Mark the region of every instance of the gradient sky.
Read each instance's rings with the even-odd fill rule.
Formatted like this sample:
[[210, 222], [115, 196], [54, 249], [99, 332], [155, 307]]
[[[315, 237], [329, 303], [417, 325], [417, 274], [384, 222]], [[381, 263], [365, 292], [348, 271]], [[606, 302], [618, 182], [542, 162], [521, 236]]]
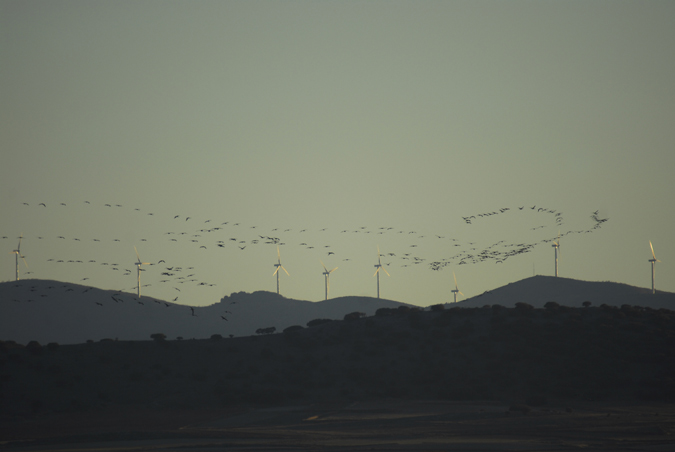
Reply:
[[136, 283], [134, 246], [149, 265], [142, 274], [143, 294], [191, 305], [208, 305], [235, 291], [276, 290], [277, 241], [286, 273], [281, 278], [281, 294], [291, 298], [319, 301], [325, 297], [321, 261], [331, 270], [331, 296], [376, 295], [375, 265], [379, 246], [388, 275], [381, 276], [381, 297], [424, 306], [452, 300], [453, 270], [464, 295], [468, 297], [534, 275], [555, 273], [552, 241], [561, 232], [559, 276], [650, 287], [650, 239], [657, 256], [656, 289], [675, 292], [673, 226], [675, 222], [675, 1], [197, 1], [0, 1], [0, 208], [1, 281], [14, 280], [14, 251], [20, 234], [28, 268], [21, 266], [22, 278], [52, 279], [133, 292]]

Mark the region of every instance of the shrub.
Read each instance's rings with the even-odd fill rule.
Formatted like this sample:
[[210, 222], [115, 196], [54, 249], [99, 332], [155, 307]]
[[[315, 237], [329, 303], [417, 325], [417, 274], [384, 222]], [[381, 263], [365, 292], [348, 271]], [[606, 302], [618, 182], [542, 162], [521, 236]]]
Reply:
[[222, 335], [218, 334], [213, 334], [212, 336], [211, 334], [210, 340], [214, 341], [218, 341], [223, 339]]
[[430, 311], [434, 312], [443, 311], [445, 308], [444, 304], [436, 304], [430, 306]]
[[384, 307], [376, 310], [375, 315], [378, 316], [391, 316], [395, 314], [397, 310], [394, 308], [388, 308]]
[[166, 335], [162, 333], [155, 333], [150, 335], [151, 339], [152, 339], [157, 342], [160, 342], [166, 340]]
[[544, 304], [544, 308], [548, 310], [554, 310], [560, 308], [560, 304], [554, 301], [549, 301]]
[[36, 341], [31, 341], [26, 345], [26, 349], [33, 355], [42, 355], [44, 352], [43, 347]]
[[298, 325], [294, 325], [288, 327], [283, 330], [283, 333], [291, 333], [299, 331], [304, 329], [302, 326]]
[[256, 334], [271, 334], [275, 332], [276, 331], [276, 327], [269, 327], [265, 328], [260, 328], [256, 330]]
[[344, 320], [347, 321], [353, 321], [365, 316], [366, 314], [362, 312], [353, 312], [348, 314], [347, 313], [344, 317]]
[[592, 301], [584, 301], [582, 304], [582, 306], [586, 308], [590, 307], [592, 303], [590, 302]]
[[308, 322], [307, 322], [306, 326], [308, 327], [312, 327], [327, 323], [334, 321], [330, 319], [315, 319]]

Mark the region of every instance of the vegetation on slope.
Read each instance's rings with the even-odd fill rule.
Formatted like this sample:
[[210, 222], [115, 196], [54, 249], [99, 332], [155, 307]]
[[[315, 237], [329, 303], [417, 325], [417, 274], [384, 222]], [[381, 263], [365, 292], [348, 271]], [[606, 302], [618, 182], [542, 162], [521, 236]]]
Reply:
[[494, 306], [443, 309], [443, 305], [426, 312], [412, 308], [381, 308], [374, 317], [349, 316], [343, 321], [309, 322], [313, 326], [288, 328], [285, 332], [228, 339], [216, 334], [205, 340], [169, 340], [159, 331], [146, 341], [125, 342], [108, 340], [77, 345], [0, 343], [0, 412], [8, 416], [53, 411], [92, 409], [113, 404], [204, 408], [253, 403], [258, 404], [303, 403], [308, 401], [389, 397], [456, 400], [496, 399], [541, 404], [553, 399], [607, 400], [621, 397], [675, 402], [675, 311], [630, 306], [569, 308], [549, 302], [542, 310], [520, 302], [514, 309]]

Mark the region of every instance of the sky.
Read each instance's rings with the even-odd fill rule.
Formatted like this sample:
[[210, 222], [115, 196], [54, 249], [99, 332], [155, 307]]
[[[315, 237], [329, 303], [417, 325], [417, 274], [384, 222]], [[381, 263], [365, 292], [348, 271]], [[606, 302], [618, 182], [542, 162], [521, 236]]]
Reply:
[[329, 296], [377, 296], [376, 264], [381, 261], [380, 297], [422, 306], [452, 301], [456, 275], [460, 300], [528, 277], [555, 273], [555, 246], [559, 239], [559, 276], [590, 281], [611, 281], [651, 288], [650, 240], [656, 255], [656, 289], [675, 292], [673, 239], [675, 178], [675, 1], [592, 1], [119, 1], [115, 2], [0, 0], [0, 250], [0, 282], [15, 279], [15, 251], [21, 239], [20, 277], [55, 280], [135, 293], [137, 249], [142, 263], [142, 294], [194, 306], [207, 306], [234, 292], [276, 291], [275, 263], [281, 262], [280, 292], [288, 298], [319, 301], [325, 297], [324, 266], [331, 271]]

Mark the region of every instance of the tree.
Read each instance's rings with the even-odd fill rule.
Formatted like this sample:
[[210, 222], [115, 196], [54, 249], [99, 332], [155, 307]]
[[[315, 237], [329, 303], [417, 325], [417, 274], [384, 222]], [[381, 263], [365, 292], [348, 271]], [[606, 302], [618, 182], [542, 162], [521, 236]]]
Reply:
[[151, 334], [150, 336], [154, 341], [159, 342], [166, 340], [166, 335], [162, 333], [153, 333], [155, 334]]

